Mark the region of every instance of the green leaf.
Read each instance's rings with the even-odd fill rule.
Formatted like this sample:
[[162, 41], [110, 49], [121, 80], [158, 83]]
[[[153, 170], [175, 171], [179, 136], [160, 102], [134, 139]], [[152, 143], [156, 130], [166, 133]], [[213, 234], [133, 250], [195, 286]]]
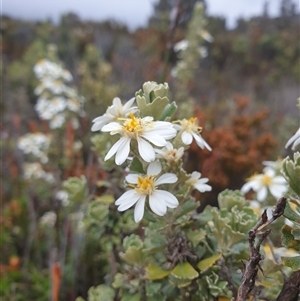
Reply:
[[176, 287], [181, 288], [188, 286], [191, 282], [192, 281], [191, 279], [183, 278], [178, 278], [174, 276], [171, 273], [169, 276], [169, 281], [172, 285]]
[[289, 248], [293, 248], [298, 251], [300, 250], [300, 242], [299, 240], [295, 240], [295, 238], [292, 233], [293, 229], [293, 228], [287, 225], [284, 225], [282, 228], [282, 235], [281, 240], [282, 238], [282, 243], [285, 247]]
[[159, 267], [154, 265], [150, 264], [146, 267], [146, 278], [150, 280], [155, 280], [162, 279], [169, 275], [170, 273], [170, 271], [165, 270]]
[[112, 204], [115, 200], [114, 196], [112, 195], [106, 195], [98, 197], [95, 200], [95, 202], [98, 202], [104, 204]]
[[297, 256], [293, 257], [282, 257], [283, 264], [291, 268], [295, 271], [299, 271], [300, 269], [300, 256]]
[[200, 271], [204, 271], [211, 267], [213, 265], [221, 258], [222, 254], [221, 253], [216, 255], [215, 255], [200, 261], [197, 265], [197, 267], [198, 267]]
[[137, 96], [136, 100], [141, 114], [143, 117], [147, 116], [151, 116], [155, 119], [153, 120], [158, 120], [161, 115], [161, 113], [167, 105], [169, 103], [169, 99], [166, 97], [160, 98], [162, 97], [158, 97], [151, 103], [147, 104], [145, 99], [146, 98]]
[[293, 199], [289, 199], [286, 205], [284, 212], [284, 216], [290, 220], [294, 222], [296, 222], [300, 224], [300, 202], [297, 200]]
[[144, 258], [142, 250], [138, 248], [134, 247], [129, 247], [126, 251], [125, 253], [120, 253], [120, 257], [125, 261], [130, 264], [135, 265], [141, 265], [143, 264], [143, 260]]
[[294, 156], [292, 161], [288, 156], [287, 158], [283, 160], [282, 167], [282, 172], [284, 176], [288, 182], [292, 190], [299, 196], [300, 196], [300, 187], [299, 183], [300, 175], [300, 153], [298, 152], [297, 152], [293, 154], [295, 155]]
[[193, 279], [197, 277], [198, 276], [198, 272], [192, 267], [190, 263], [186, 262], [182, 263], [178, 263], [175, 267], [171, 272], [171, 274], [177, 278], [184, 279]]
[[167, 118], [171, 118], [175, 113], [176, 112], [178, 107], [177, 106], [175, 102], [170, 103], [172, 104], [167, 104], [162, 113], [160, 117], [159, 116], [159, 120], [163, 121], [167, 119]]
[[191, 229], [187, 231], [186, 234], [188, 238], [192, 243], [195, 246], [199, 244], [205, 237], [206, 235], [206, 231], [204, 229], [192, 230]]
[[176, 217], [178, 218], [183, 216], [193, 211], [197, 208], [198, 208], [199, 204], [193, 199], [190, 199], [181, 205], [183, 206], [178, 207]]
[[102, 284], [96, 287], [91, 287], [88, 292], [88, 301], [113, 301], [115, 294], [114, 290], [112, 288]]
[[162, 285], [162, 283], [156, 282], [147, 282], [146, 285], [146, 294], [148, 297], [157, 295], [158, 292], [160, 292]]
[[130, 165], [130, 170], [134, 172], [136, 172], [142, 174], [144, 173], [143, 165], [142, 164], [138, 159], [137, 157], [134, 157]]
[[139, 293], [134, 294], [130, 293], [122, 293], [122, 296], [121, 301], [140, 301], [141, 299], [141, 294]]

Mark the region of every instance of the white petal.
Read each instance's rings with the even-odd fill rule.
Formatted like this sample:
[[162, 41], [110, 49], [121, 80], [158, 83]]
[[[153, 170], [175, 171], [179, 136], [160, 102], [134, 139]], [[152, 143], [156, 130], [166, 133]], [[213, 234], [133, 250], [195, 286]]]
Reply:
[[144, 213], [144, 209], [145, 205], [146, 195], [143, 196], [142, 195], [137, 203], [136, 203], [134, 211], [134, 219], [137, 224], [143, 217]]
[[153, 148], [150, 144], [150, 143], [141, 138], [140, 137], [137, 141], [138, 143], [138, 147], [139, 153], [144, 161], [149, 162], [154, 161], [155, 159], [155, 153]]
[[[119, 148], [116, 154], [115, 161], [115, 163], [118, 165], [122, 165], [120, 164], [124, 163], [128, 156], [130, 151], [130, 139], [125, 137], [122, 138], [126, 138], [122, 141], [124, 141], [119, 147]], [[122, 139], [121, 137], [120, 141]]]
[[295, 150], [297, 145], [299, 145], [300, 143], [300, 136], [298, 139], [297, 138], [293, 144], [292, 149], [293, 150]]
[[132, 112], [132, 110], [136, 110], [138, 108], [136, 107], [131, 107], [135, 100], [135, 97], [133, 97], [124, 104], [123, 109], [125, 114], [129, 112]]
[[130, 190], [126, 192], [123, 195], [115, 201], [115, 204], [119, 206], [118, 209], [118, 211], [124, 211], [131, 207], [138, 201], [141, 196], [140, 194], [136, 193], [136, 191], [134, 190]]
[[201, 178], [203, 179], [199, 179], [197, 182], [197, 183], [202, 184], [204, 184], [208, 182], [210, 180], [207, 178]]
[[137, 181], [139, 176], [136, 174], [128, 174], [125, 178], [128, 183], [133, 184], [137, 184]]
[[92, 132], [101, 130], [103, 126], [107, 123], [105, 120], [101, 121], [101, 122], [99, 121], [93, 124], [92, 128], [91, 129]]
[[199, 179], [201, 177], [201, 173], [196, 171], [194, 171], [193, 173], [192, 171], [191, 177], [194, 179]]
[[155, 194], [159, 200], [159, 198], [163, 199], [167, 207], [172, 208], [176, 208], [179, 204], [178, 199], [171, 193], [167, 191], [161, 190], [157, 190], [151, 195]]
[[151, 131], [151, 133], [158, 135], [164, 138], [165, 139], [170, 139], [176, 136], [177, 132], [174, 128], [172, 124], [168, 122], [164, 124], [158, 125], [157, 123], [159, 122], [154, 122], [154, 128], [150, 128], [145, 132], [150, 131]]
[[105, 157], [105, 161], [111, 158], [118, 150], [124, 143], [127, 140], [131, 141], [129, 140], [131, 139], [124, 137], [123, 137], [115, 143], [109, 151]]
[[149, 203], [151, 210], [155, 213], [160, 216], [162, 216], [166, 213], [167, 209], [167, 208], [166, 204], [164, 200], [162, 200], [161, 195], [156, 191], [150, 195], [149, 198]]
[[213, 150], [211, 148], [201, 136], [202, 135], [193, 134], [193, 136], [198, 146], [203, 149], [205, 146], [209, 151]]
[[121, 101], [119, 97], [115, 97], [113, 100], [113, 106], [120, 107], [122, 107], [122, 105]]
[[265, 187], [261, 187], [257, 192], [257, 200], [259, 201], [263, 201], [267, 196], [267, 188]]
[[191, 133], [184, 131], [181, 136], [182, 142], [186, 145], [190, 145], [192, 143], [193, 137], [191, 134]]
[[283, 185], [287, 183], [284, 177], [282, 176], [276, 176], [272, 181], [272, 183], [277, 184], [283, 184]]
[[146, 139], [155, 145], [161, 147], [166, 145], [166, 140], [160, 136], [151, 132], [145, 132], [140, 136]]
[[101, 131], [104, 132], [119, 131], [123, 128], [122, 127], [119, 123], [115, 122], [112, 122], [104, 126], [103, 127]]
[[173, 183], [177, 182], [178, 178], [175, 174], [171, 173], [167, 173], [165, 174], [164, 174], [157, 179], [154, 184], [156, 186], [163, 184]]
[[299, 142], [298, 139], [299, 141], [300, 135], [300, 127], [295, 134], [288, 140], [285, 146], [285, 148], [287, 148], [293, 143], [294, 143], [293, 146], [294, 149], [295, 147]]
[[206, 191], [211, 191], [212, 189], [212, 187], [211, 186], [206, 184], [202, 184], [197, 182], [197, 183], [194, 184], [194, 187], [199, 191], [202, 193]]
[[252, 189], [252, 182], [248, 182], [244, 184], [241, 189], [241, 192], [245, 194], [246, 193]]
[[147, 175], [157, 175], [161, 172], [162, 168], [162, 167], [159, 161], [156, 161], [152, 162], [148, 165], [147, 170]]
[[283, 196], [283, 194], [287, 191], [287, 187], [286, 186], [273, 184], [273, 185], [270, 186], [269, 189], [271, 193], [275, 198], [279, 198]]

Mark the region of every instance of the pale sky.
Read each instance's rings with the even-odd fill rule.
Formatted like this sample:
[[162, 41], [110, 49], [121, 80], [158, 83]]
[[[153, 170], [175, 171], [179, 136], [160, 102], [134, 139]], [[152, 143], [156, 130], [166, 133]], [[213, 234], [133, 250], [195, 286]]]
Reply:
[[[76, 13], [82, 20], [88, 20], [101, 21], [111, 19], [127, 24], [129, 28], [134, 29], [140, 26], [146, 26], [149, 17], [153, 14], [153, 4], [158, 0], [66, 0], [1, 0], [1, 4], [2, 14], [6, 14], [10, 16], [28, 20], [42, 20], [48, 18], [52, 19], [54, 22], [58, 21], [61, 14], [69, 12]], [[265, 0], [206, 0], [209, 15], [225, 16], [227, 19], [227, 24], [231, 29], [234, 25], [237, 18], [242, 16], [248, 18], [254, 15], [261, 15]], [[269, 0], [269, 12], [272, 17], [278, 14], [281, 0]]]

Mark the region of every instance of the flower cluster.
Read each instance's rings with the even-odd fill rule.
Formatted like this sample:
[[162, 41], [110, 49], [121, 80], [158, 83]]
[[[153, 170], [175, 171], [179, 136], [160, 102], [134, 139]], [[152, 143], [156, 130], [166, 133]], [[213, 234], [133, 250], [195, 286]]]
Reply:
[[42, 133], [36, 132], [38, 133], [28, 133], [23, 136], [19, 138], [18, 145], [18, 147], [24, 154], [31, 155], [37, 158], [42, 162], [40, 163], [47, 163], [48, 161], [48, 157], [47, 155], [50, 143], [50, 138]]
[[[196, 118], [184, 119], [171, 123], [167, 110], [172, 111], [166, 96], [168, 85], [151, 82], [146, 82], [143, 87], [144, 92], [139, 91], [136, 95], [137, 106], [133, 106], [135, 98], [131, 99], [123, 106], [119, 98], [114, 98], [113, 102], [104, 115], [93, 120], [92, 131], [98, 131], [109, 133], [111, 137], [112, 145], [105, 157], [105, 161], [113, 157], [117, 165], [121, 165], [128, 159], [130, 163], [137, 159], [145, 172], [140, 170], [136, 173], [127, 175], [125, 179], [127, 185], [130, 189], [115, 201], [119, 211], [124, 211], [135, 205], [134, 216], [135, 221], [138, 222], [143, 218], [145, 205], [147, 200], [152, 212], [159, 216], [165, 215], [168, 208], [175, 209], [179, 204], [176, 194], [177, 189], [190, 191], [195, 188], [201, 192], [210, 191], [212, 187], [207, 184], [208, 178], [201, 178], [200, 172], [194, 172], [180, 181], [177, 175], [184, 171], [182, 167], [184, 151], [194, 140], [200, 148], [212, 151], [210, 147], [200, 134], [202, 129], [198, 126]], [[178, 188], [171, 192], [165, 190], [169, 184]], [[157, 118], [161, 113], [163, 117]], [[157, 188], [162, 184], [162, 189]], [[161, 108], [163, 103], [165, 107]]]
[[24, 179], [27, 180], [43, 180], [51, 184], [55, 181], [53, 174], [49, 173], [45, 171], [40, 163], [36, 162], [34, 163], [24, 163], [24, 167], [23, 165], [24, 171]]
[[46, 59], [45, 59], [38, 62], [34, 67], [34, 72], [40, 83], [34, 91], [38, 98], [35, 108], [41, 119], [48, 120], [50, 128], [54, 129], [62, 127], [68, 119], [70, 119], [74, 128], [78, 128], [78, 120], [77, 116], [82, 112], [82, 105], [84, 101], [83, 97], [79, 96], [76, 90], [66, 85], [66, 84], [72, 80], [72, 76], [69, 71], [65, 70], [59, 65]]
[[242, 193], [246, 193], [252, 189], [252, 190], [256, 192], [258, 201], [263, 201], [268, 197], [268, 190], [274, 198], [278, 198], [282, 197], [285, 192], [287, 192], [288, 188], [287, 183], [283, 176], [279, 175], [277, 170], [275, 169], [278, 163], [268, 161], [264, 163], [266, 166], [263, 170], [263, 174], [256, 174], [252, 176], [248, 179], [246, 185], [245, 183], [241, 189]]

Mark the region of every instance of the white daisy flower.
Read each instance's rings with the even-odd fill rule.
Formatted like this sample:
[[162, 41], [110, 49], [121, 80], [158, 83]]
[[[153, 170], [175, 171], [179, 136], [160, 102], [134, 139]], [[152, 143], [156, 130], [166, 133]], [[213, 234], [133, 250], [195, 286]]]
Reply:
[[269, 168], [265, 168], [263, 174], [254, 175], [248, 179], [248, 183], [244, 184], [241, 190], [244, 194], [251, 190], [251, 189], [257, 193], [257, 200], [262, 201], [266, 198], [268, 194], [268, 189], [272, 195], [276, 198], [280, 198], [288, 189], [286, 180], [281, 176], [276, 174], [274, 170]]
[[289, 139], [285, 146], [285, 148], [288, 148], [291, 144], [292, 146], [292, 150], [295, 150], [296, 146], [299, 145], [300, 145], [300, 127], [295, 134]]
[[137, 140], [138, 147], [138, 151], [144, 161], [151, 162], [155, 160], [155, 152], [153, 146], [149, 143], [151, 143], [159, 147], [163, 147], [167, 144], [167, 140], [176, 136], [176, 131], [170, 122], [160, 121], [153, 121], [153, 117], [136, 118], [131, 112], [130, 117], [125, 119], [122, 125], [116, 122], [109, 123], [101, 128], [103, 132], [110, 132], [111, 136], [118, 133], [122, 136], [112, 147], [106, 156], [105, 161], [109, 159], [116, 153], [115, 162], [118, 166], [124, 163], [128, 156], [130, 151], [130, 143], [132, 139]]
[[171, 163], [176, 162], [180, 160], [184, 154], [184, 147], [180, 147], [179, 149], [174, 149], [173, 145], [169, 142], [168, 141], [164, 148], [160, 149], [155, 149], [155, 151], [158, 155], [156, 157], [165, 159], [168, 163]]
[[54, 176], [50, 173], [44, 171], [41, 164], [37, 162], [33, 162], [35, 163], [24, 163], [23, 169], [24, 167], [24, 179], [26, 180], [30, 180], [43, 179], [48, 182], [52, 184], [55, 180]]
[[42, 163], [47, 163], [48, 161], [47, 153], [49, 148], [50, 142], [50, 138], [47, 136], [41, 133], [36, 132], [38, 133], [28, 133], [25, 135], [19, 138], [18, 143], [18, 148], [25, 154], [31, 154], [36, 157], [39, 158]]
[[200, 192], [202, 193], [206, 191], [211, 191], [212, 189], [212, 187], [210, 185], [206, 184], [209, 180], [208, 178], [204, 178], [200, 179], [201, 175], [201, 173], [194, 171], [191, 175], [190, 179], [188, 179], [185, 183], [190, 186], [192, 186]]
[[150, 163], [147, 169], [147, 175], [130, 174], [126, 176], [126, 180], [133, 189], [126, 192], [119, 198], [117, 199], [115, 203], [118, 207], [118, 211], [125, 211], [135, 204], [134, 215], [135, 222], [139, 222], [143, 218], [146, 199], [149, 201], [149, 205], [152, 211], [159, 216], [162, 216], [166, 214], [167, 208], [175, 208], [180, 204], [174, 195], [167, 191], [157, 189], [157, 186], [164, 184], [168, 184], [175, 183], [178, 179], [176, 175], [172, 173], [168, 173], [158, 176], [162, 169], [161, 164], [155, 160], [154, 162]]
[[57, 114], [50, 120], [49, 125], [50, 128], [53, 129], [61, 128], [64, 124], [66, 121], [66, 117], [64, 113], [59, 113], [61, 114]]
[[130, 113], [134, 113], [139, 109], [136, 107], [132, 107], [132, 105], [135, 100], [135, 98], [133, 98], [126, 102], [124, 106], [122, 104], [120, 98], [116, 97], [113, 100], [113, 104], [107, 110], [105, 114], [101, 116], [94, 119], [93, 122], [94, 123], [91, 129], [93, 131], [97, 131], [101, 130], [103, 126], [113, 121], [117, 121], [120, 118], [124, 118], [128, 117]]
[[191, 117], [193, 118], [180, 120], [180, 125], [175, 124], [174, 126], [177, 130], [181, 132], [181, 137], [182, 141], [185, 145], [189, 145], [192, 143], [193, 139], [194, 138], [198, 146], [203, 149], [206, 148], [210, 151], [212, 150], [211, 148], [202, 137], [200, 134], [202, 128], [198, 126], [197, 122], [197, 118]]

